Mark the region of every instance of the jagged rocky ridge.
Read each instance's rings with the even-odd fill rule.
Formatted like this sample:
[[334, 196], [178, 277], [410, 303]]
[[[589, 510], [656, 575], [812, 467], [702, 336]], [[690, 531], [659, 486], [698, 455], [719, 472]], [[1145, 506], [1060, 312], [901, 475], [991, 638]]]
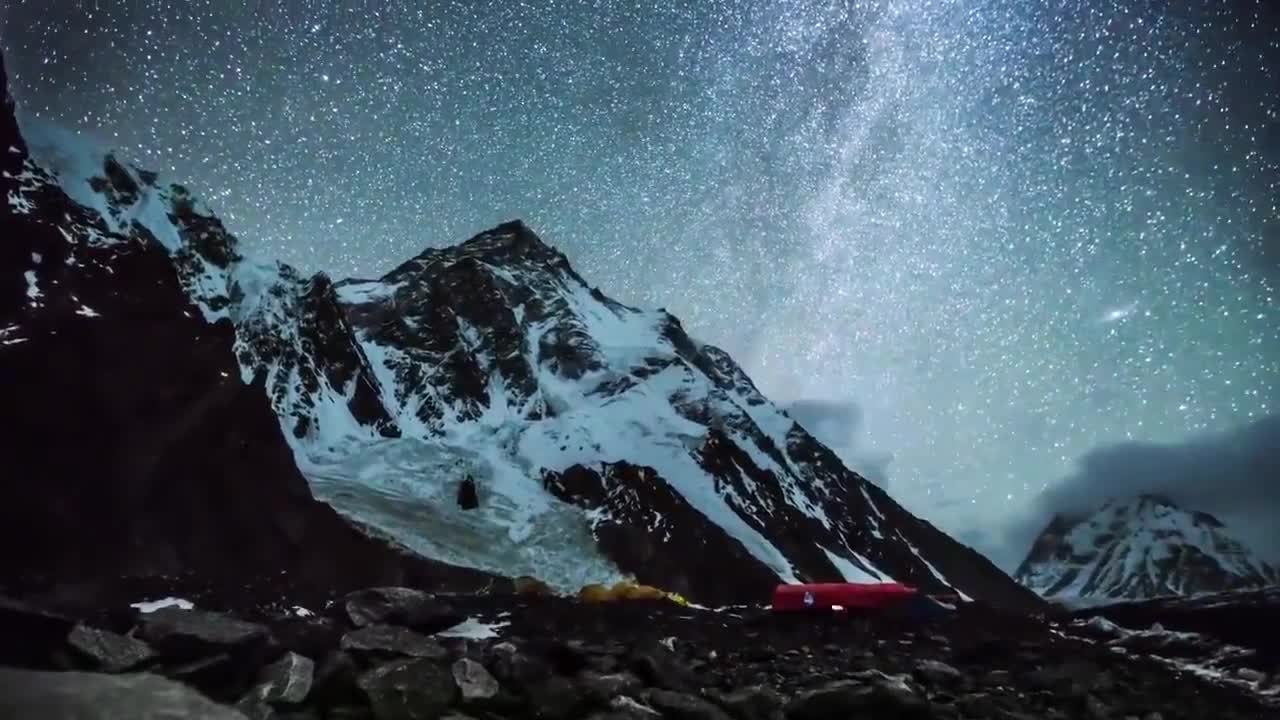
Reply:
[[[233, 351], [238, 336], [231, 322], [209, 322], [190, 298], [196, 274], [175, 271], [205, 262], [205, 254], [217, 253], [206, 241], [223, 230], [179, 186], [155, 187], [155, 176], [100, 159], [93, 178], [57, 177], [35, 160], [17, 122], [6, 82], [0, 82], [5, 100], [0, 113], [0, 376], [6, 380], [0, 418], [4, 482], [0, 484], [0, 586], [69, 597], [88, 603], [125, 577], [195, 573], [233, 587], [254, 577], [287, 573], [293, 585], [330, 588], [389, 581], [478, 588], [493, 577], [427, 560], [365, 536], [311, 494], [265, 397], [264, 377], [243, 377]], [[74, 172], [74, 140], [35, 133], [35, 139], [59, 152], [55, 165]]]
[[1208, 513], [1184, 510], [1166, 498], [1153, 495], [1142, 495], [1128, 500], [1110, 499], [1092, 514], [1074, 517], [1059, 515], [1050, 521], [1015, 574], [1018, 580], [1046, 597], [1071, 603], [1100, 602], [1210, 593], [1280, 584], [1280, 573], [1231, 536], [1224, 524]]

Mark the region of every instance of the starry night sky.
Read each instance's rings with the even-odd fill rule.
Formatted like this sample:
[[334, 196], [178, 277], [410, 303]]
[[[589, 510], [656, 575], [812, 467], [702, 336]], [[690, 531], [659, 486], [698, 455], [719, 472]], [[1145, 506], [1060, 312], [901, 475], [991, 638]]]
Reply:
[[818, 399], [861, 423], [835, 423], [833, 445], [891, 456], [889, 490], [904, 504], [1010, 565], [1025, 548], [1003, 548], [997, 530], [1100, 445], [1131, 441], [1178, 442], [1273, 415], [1280, 406], [1280, 24], [1274, 2], [1107, 2], [1100, 0], [889, 0], [855, 3], [809, 0], [527, 2], [7, 0], [0, 9], [0, 33], [24, 111], [94, 134], [136, 162], [186, 182], [204, 196], [252, 251], [339, 276], [377, 276], [427, 246], [451, 245], [502, 220], [521, 216], [608, 294], [631, 304], [667, 307], [695, 336], [731, 351], [768, 395], [782, 403]]

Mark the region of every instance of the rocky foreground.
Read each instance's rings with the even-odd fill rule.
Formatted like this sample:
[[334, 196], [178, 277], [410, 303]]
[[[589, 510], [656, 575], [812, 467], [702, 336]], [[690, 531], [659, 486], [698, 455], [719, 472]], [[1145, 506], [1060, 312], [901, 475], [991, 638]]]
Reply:
[[585, 604], [574, 599], [503, 594], [432, 595], [404, 588], [367, 589], [329, 600], [309, 598], [312, 607], [282, 601], [228, 613], [206, 609], [218, 604], [190, 586], [183, 605], [127, 607], [75, 616], [13, 601], [1, 602], [0, 717], [147, 717], [325, 719], [485, 718], [746, 720], [830, 718], [886, 718], [1016, 720], [1059, 718], [1174, 720], [1280, 717], [1265, 691], [1277, 687], [1276, 667], [1259, 671], [1257, 654], [1212, 676], [1194, 670], [1194, 655], [1219, 653], [1223, 649], [1182, 642], [1180, 658], [1160, 657], [1159, 629], [1136, 632], [1104, 621], [1007, 614], [973, 603], [927, 623], [903, 617], [777, 616], [759, 608], [695, 609], [661, 601]]

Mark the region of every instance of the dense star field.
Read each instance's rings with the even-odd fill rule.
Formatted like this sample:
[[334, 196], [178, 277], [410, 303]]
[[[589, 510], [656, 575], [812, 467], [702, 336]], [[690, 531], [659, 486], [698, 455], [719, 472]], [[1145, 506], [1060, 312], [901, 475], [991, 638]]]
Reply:
[[697, 338], [727, 348], [775, 401], [809, 400], [811, 419], [830, 418], [830, 440], [852, 457], [890, 453], [889, 488], [899, 501], [1010, 565], [1026, 547], [1005, 548], [1001, 529], [1093, 447], [1127, 441], [1179, 442], [1274, 415], [1280, 401], [1280, 20], [1271, 0], [1232, 3], [975, 0], [848, 3], [807, 0], [679, 3], [541, 2], [10, 0], [0, 8], [0, 34], [23, 111], [94, 134], [136, 162], [188, 183], [255, 252], [336, 276], [377, 276], [426, 246], [448, 246], [502, 220], [521, 216], [608, 294], [633, 304], [667, 307]]

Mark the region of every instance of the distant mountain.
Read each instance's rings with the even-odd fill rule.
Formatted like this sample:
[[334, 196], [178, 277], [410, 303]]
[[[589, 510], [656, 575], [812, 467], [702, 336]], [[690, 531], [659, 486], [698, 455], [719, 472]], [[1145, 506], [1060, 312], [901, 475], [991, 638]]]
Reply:
[[[1040, 601], [981, 556], [900, 507], [770, 402], [726, 352], [693, 339], [667, 312], [629, 308], [590, 286], [560, 253], [520, 222], [506, 223], [453, 248], [426, 250], [377, 279], [338, 282], [249, 257], [214, 214], [188, 191], [53, 128], [8, 120], [3, 180], [5, 256], [0, 268], [0, 369], [25, 387], [0, 417], [16, 440], [20, 491], [2, 508], [15, 544], [25, 535], [61, 559], [50, 571], [89, 572], [71, 560], [82, 550], [94, 572], [182, 567], [193, 557], [224, 570], [262, 541], [264, 564], [276, 547], [289, 547], [289, 557], [307, 557], [308, 525], [278, 508], [313, 504], [309, 490], [360, 526], [434, 559], [507, 576], [533, 574], [564, 590], [628, 575], [708, 603], [762, 601], [778, 581], [898, 580], [933, 591], [1029, 608]], [[478, 507], [466, 510], [454, 499], [467, 477], [477, 486]], [[90, 515], [89, 531], [58, 534], [79, 513]], [[330, 560], [318, 539], [313, 564]], [[22, 550], [11, 545], [7, 562], [20, 564]], [[218, 546], [219, 532], [240, 540]]]
[[1280, 574], [1232, 537], [1221, 521], [1206, 513], [1184, 510], [1165, 498], [1153, 495], [1143, 495], [1127, 500], [1113, 499], [1086, 517], [1055, 517], [1038, 537], [1014, 577], [1046, 598], [1072, 603], [1093, 603], [1217, 592], [1265, 586], [1280, 583]]

